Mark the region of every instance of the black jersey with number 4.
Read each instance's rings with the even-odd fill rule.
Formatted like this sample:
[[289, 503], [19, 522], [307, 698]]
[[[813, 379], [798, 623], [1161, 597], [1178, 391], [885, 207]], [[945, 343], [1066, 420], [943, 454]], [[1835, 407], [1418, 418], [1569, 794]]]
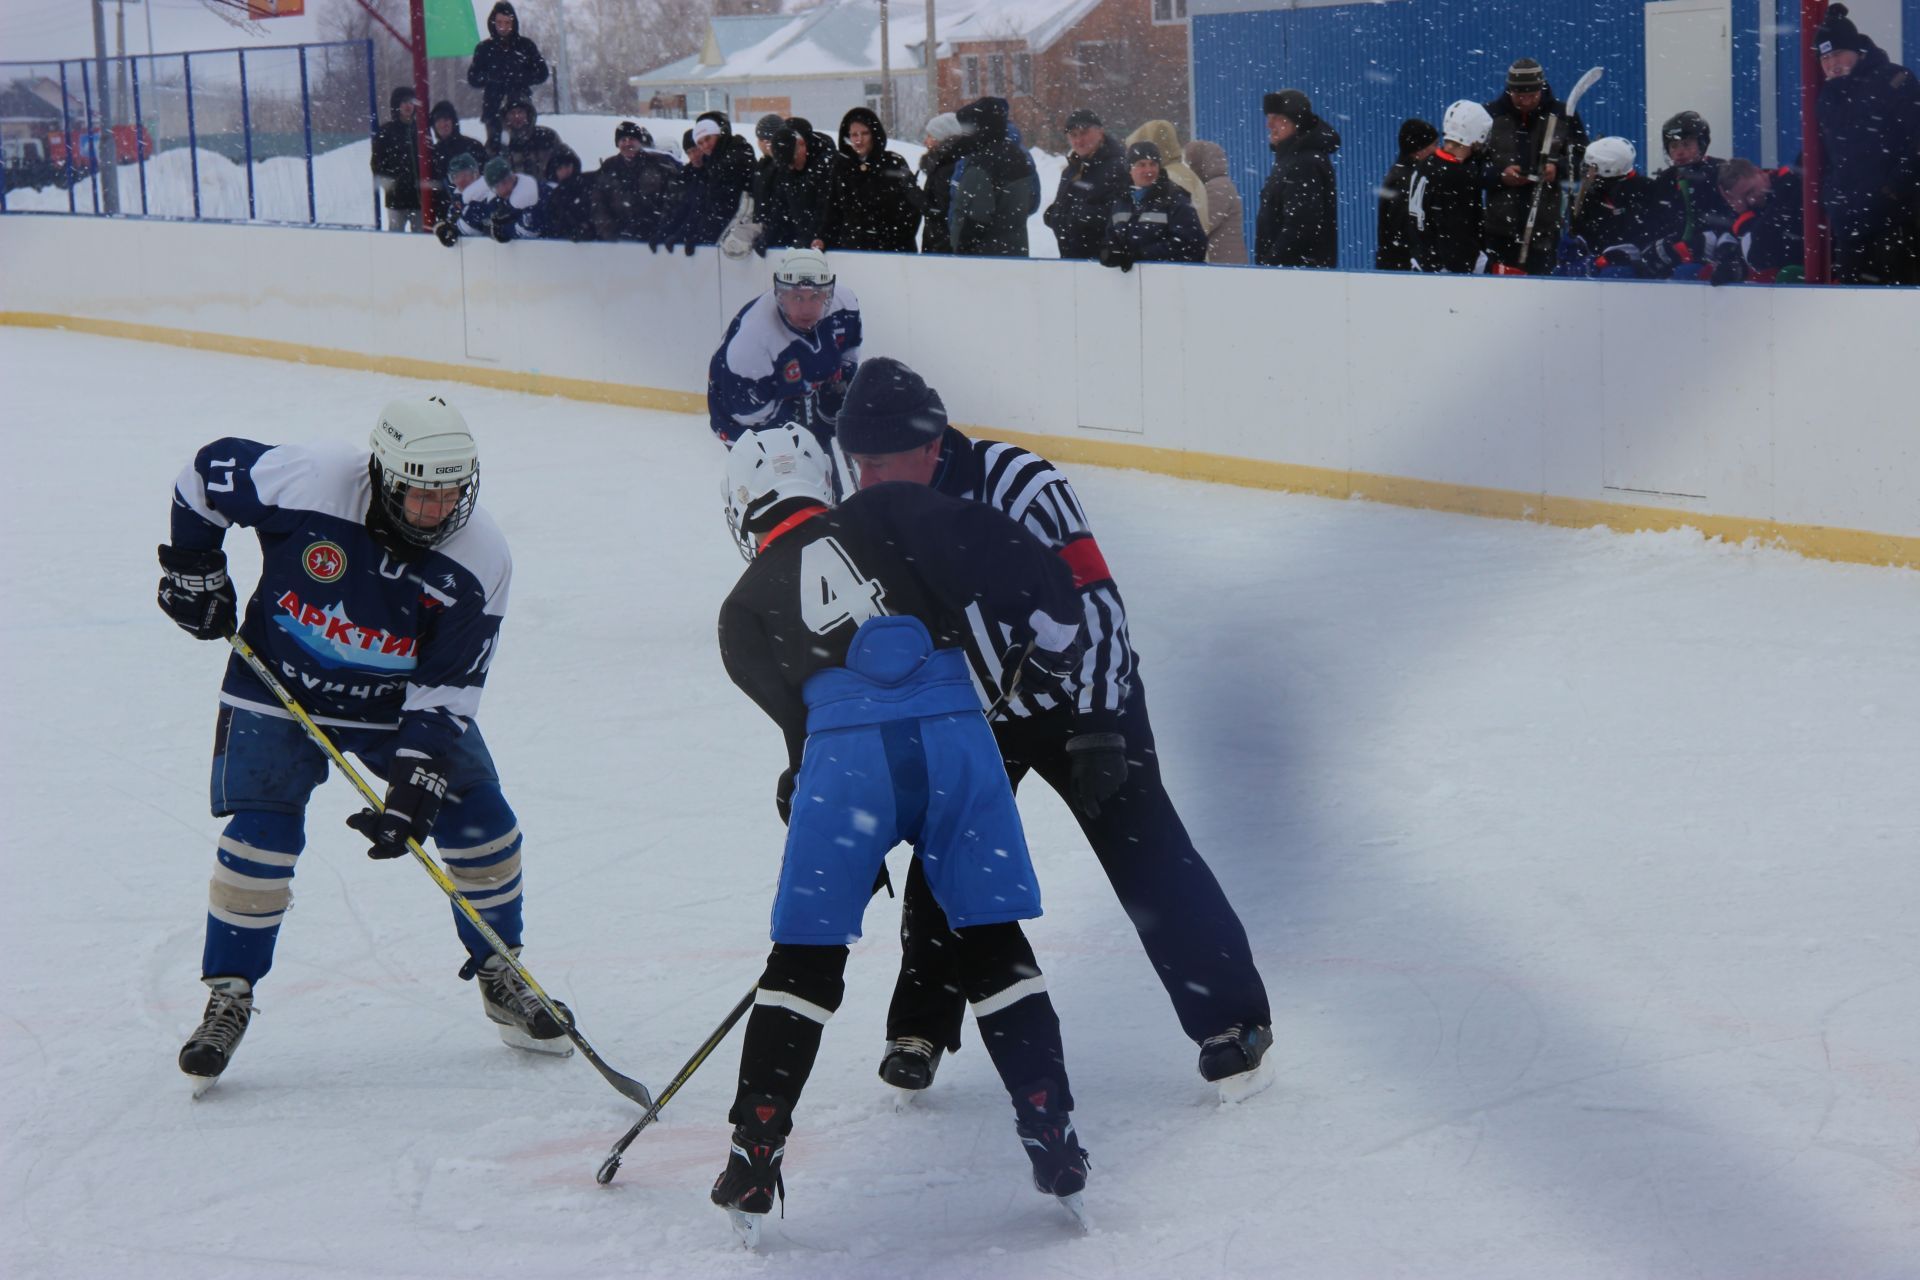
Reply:
[[783, 530], [761, 549], [722, 606], [718, 628], [722, 657], [730, 678], [781, 726], [796, 765], [806, 737], [807, 708], [800, 691], [809, 676], [843, 664], [859, 623], [880, 615], [913, 616], [925, 624], [937, 648], [971, 649], [977, 642], [967, 614], [972, 605], [1009, 625], [1016, 646], [1032, 640], [1040, 651], [1065, 652], [1079, 636], [1082, 609], [1066, 563], [1028, 530], [992, 507], [949, 497], [920, 485], [890, 483], [857, 492], [835, 509], [822, 508]]

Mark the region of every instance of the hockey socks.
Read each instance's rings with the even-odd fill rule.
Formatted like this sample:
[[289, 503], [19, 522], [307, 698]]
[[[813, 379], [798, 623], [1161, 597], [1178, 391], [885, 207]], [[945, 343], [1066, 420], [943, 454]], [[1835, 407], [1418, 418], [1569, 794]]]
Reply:
[[203, 976], [238, 977], [253, 985], [271, 969], [278, 931], [291, 900], [291, 883], [299, 853], [304, 848], [304, 822], [301, 814], [238, 812], [231, 817], [217, 845], [217, 864], [209, 886], [209, 904], [202, 968]]
[[1050, 1081], [1049, 1109], [1070, 1112], [1072, 1104], [1058, 1018], [1030, 945], [1017, 921], [958, 930], [962, 979], [975, 1016], [978, 1032], [1017, 1110], [1024, 1088], [1036, 1080]]
[[844, 996], [844, 971], [850, 950], [845, 946], [821, 946], [775, 943], [770, 952], [746, 1026], [736, 1098], [728, 1118], [738, 1126], [754, 1118], [747, 1099], [758, 1096], [783, 1098], [789, 1110], [781, 1115], [781, 1123], [790, 1128], [790, 1108], [797, 1103], [814, 1066], [824, 1028]]

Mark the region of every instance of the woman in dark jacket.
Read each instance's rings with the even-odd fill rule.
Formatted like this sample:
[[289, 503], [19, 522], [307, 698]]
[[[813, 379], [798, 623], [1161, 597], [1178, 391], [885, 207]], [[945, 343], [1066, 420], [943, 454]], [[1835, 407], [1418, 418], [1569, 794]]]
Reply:
[[1172, 184], [1163, 171], [1158, 147], [1142, 140], [1129, 147], [1126, 154], [1133, 186], [1113, 202], [1100, 258], [1103, 264], [1127, 271], [1137, 262], [1204, 262], [1208, 237], [1188, 194]]
[[1409, 194], [1415, 162], [1430, 152], [1439, 139], [1438, 129], [1424, 119], [1410, 118], [1401, 123], [1398, 138], [1398, 157], [1385, 176], [1378, 191], [1378, 213], [1375, 269], [1385, 271], [1412, 271], [1415, 229], [1410, 217]]
[[475, 47], [467, 74], [468, 85], [483, 91], [481, 119], [487, 131], [486, 142], [490, 151], [496, 146], [507, 104], [528, 95], [533, 86], [547, 82], [550, 68], [534, 42], [519, 33], [516, 11], [508, 0], [499, 0], [490, 11], [487, 24], [488, 35]]
[[924, 141], [926, 147], [918, 166], [922, 176], [921, 198], [923, 222], [921, 252], [931, 254], [951, 254], [952, 250], [948, 213], [953, 175], [959, 159], [958, 143], [963, 131], [954, 113], [945, 113], [928, 120]]
[[829, 168], [825, 210], [815, 247], [831, 250], [843, 249], [910, 253], [916, 251], [915, 234], [920, 221], [921, 194], [914, 183], [913, 170], [900, 155], [887, 150], [887, 134], [876, 113], [863, 106], [849, 109], [839, 126], [839, 146]]
[[1263, 101], [1275, 164], [1263, 188], [1256, 223], [1254, 261], [1257, 265], [1332, 268], [1337, 266], [1338, 239], [1335, 175], [1329, 158], [1342, 144], [1338, 133], [1313, 113], [1308, 96], [1296, 89], [1266, 95]]

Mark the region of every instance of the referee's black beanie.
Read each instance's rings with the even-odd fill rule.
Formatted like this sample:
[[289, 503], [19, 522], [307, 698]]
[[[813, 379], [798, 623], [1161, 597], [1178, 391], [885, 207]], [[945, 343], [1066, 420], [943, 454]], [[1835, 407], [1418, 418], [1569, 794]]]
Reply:
[[940, 438], [949, 422], [941, 397], [911, 368], [889, 357], [874, 357], [860, 363], [837, 418], [836, 435], [845, 453], [881, 455], [904, 452]]

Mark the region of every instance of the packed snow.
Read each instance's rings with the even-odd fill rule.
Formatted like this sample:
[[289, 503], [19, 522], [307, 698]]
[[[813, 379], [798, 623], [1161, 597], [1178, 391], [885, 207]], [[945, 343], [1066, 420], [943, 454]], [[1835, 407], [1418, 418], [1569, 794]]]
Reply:
[[[1176, 1277], [1900, 1277], [1920, 1258], [1920, 827], [1913, 780], [1920, 775], [1920, 575], [1668, 534], [1619, 537], [1070, 467], [1128, 601], [1172, 795], [1245, 920], [1275, 1004], [1274, 1087], [1231, 1108], [1215, 1102], [1130, 929], [1064, 807], [1036, 783], [1021, 792], [1048, 911], [1030, 930], [1060, 1011], [1092, 1174], [1087, 1237], [1030, 1186], [1006, 1099], [974, 1038], [904, 1114], [874, 1076], [896, 956], [897, 903], [876, 900], [788, 1150], [786, 1216], [769, 1220], [760, 1256], [743, 1253], [705, 1191], [724, 1161], [737, 1032], [637, 1142], [608, 1189], [592, 1173], [636, 1113], [587, 1066], [508, 1050], [482, 1015], [440, 894], [416, 865], [370, 862], [341, 820], [357, 803], [337, 779], [318, 794], [276, 968], [228, 1077], [196, 1103], [173, 1061], [205, 998], [197, 973], [216, 822], [206, 812], [208, 746], [224, 649], [179, 634], [152, 604], [173, 476], [198, 445], [228, 433], [273, 440], [363, 438], [381, 402], [424, 383], [66, 334], [0, 329], [8, 503], [4, 656], [7, 970], [0, 1047], [0, 1272], [9, 1277]], [[613, 1064], [659, 1089], [759, 974], [782, 834], [772, 800], [780, 736], [723, 674], [713, 640], [717, 605], [741, 568], [719, 517], [720, 451], [700, 418], [453, 387], [484, 454], [483, 495], [517, 556], [511, 611], [480, 719], [527, 834], [528, 964]], [[243, 584], [258, 557], [229, 538]]]

